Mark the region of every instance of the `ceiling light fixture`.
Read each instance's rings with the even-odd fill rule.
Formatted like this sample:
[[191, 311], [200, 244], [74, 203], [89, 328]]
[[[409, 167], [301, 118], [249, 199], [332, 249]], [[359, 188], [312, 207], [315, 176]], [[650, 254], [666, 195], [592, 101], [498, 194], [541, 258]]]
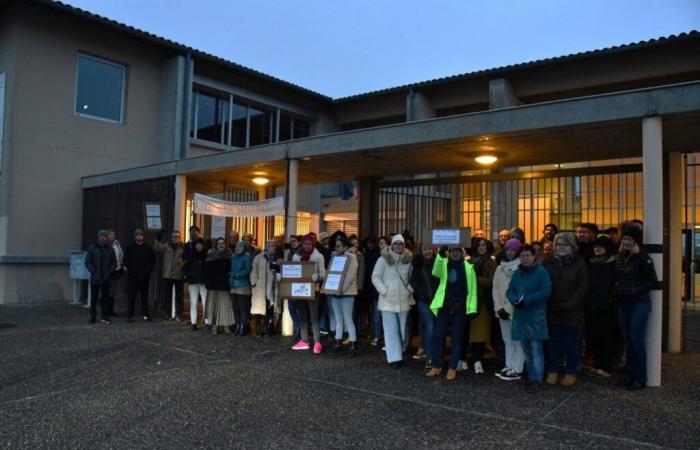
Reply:
[[482, 165], [490, 165], [494, 163], [498, 160], [498, 156], [487, 154], [483, 154], [485, 155], [480, 155], [474, 158], [476, 162]]
[[261, 186], [265, 185], [269, 183], [269, 179], [264, 177], [256, 177], [252, 179], [252, 180], [254, 184]]

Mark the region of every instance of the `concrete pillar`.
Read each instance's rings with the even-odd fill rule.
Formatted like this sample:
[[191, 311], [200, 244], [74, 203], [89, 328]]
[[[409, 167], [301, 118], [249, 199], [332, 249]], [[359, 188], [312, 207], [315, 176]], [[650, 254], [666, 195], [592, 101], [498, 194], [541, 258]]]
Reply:
[[[256, 236], [258, 240], [258, 247], [264, 249], [265, 244], [267, 240], [265, 234], [265, 225], [266, 217], [258, 217], [257, 222]], [[261, 201], [266, 199], [266, 186], [258, 186], [258, 200]]]
[[429, 100], [425, 94], [411, 90], [407, 95], [406, 117], [408, 121], [424, 120], [436, 117], [435, 111], [430, 104]]
[[182, 147], [186, 144], [182, 137], [186, 132], [183, 127], [187, 128], [189, 124], [189, 111], [187, 107], [191, 88], [187, 85], [188, 75], [188, 59], [181, 55], [162, 61], [160, 67], [158, 133], [157, 161], [168, 161], [186, 156], [187, 149]]
[[187, 230], [185, 230], [186, 219], [185, 215], [186, 211], [187, 180], [186, 175], [176, 175], [175, 180], [175, 194], [174, 215], [173, 226], [175, 230], [179, 230], [183, 239], [187, 239]]
[[516, 106], [520, 105], [521, 103], [515, 94], [514, 86], [511, 84], [509, 80], [501, 78], [501, 79], [489, 80], [489, 109], [497, 109]]
[[377, 178], [363, 178], [358, 180], [359, 194], [358, 216], [360, 238], [368, 236], [378, 237], [379, 231], [379, 193], [377, 187]]
[[296, 234], [296, 222], [298, 198], [298, 160], [294, 159], [288, 159], [287, 166], [287, 206], [285, 226], [285, 235], [287, 242], [291, 235]]
[[[663, 158], [662, 135], [662, 121], [660, 116], [643, 118], [642, 123], [643, 177], [644, 195], [643, 200], [644, 214], [644, 243], [654, 263], [655, 268], [660, 281], [663, 277], [663, 255], [662, 251], [663, 237], [663, 189], [657, 189], [663, 185]], [[661, 386], [662, 334], [663, 323], [662, 316], [663, 302], [661, 289], [653, 289], [650, 294], [652, 306], [646, 331], [647, 371], [647, 386]], [[680, 235], [676, 238], [680, 240]]]
[[667, 350], [671, 353], [678, 353], [682, 351], [682, 275], [682, 244], [681, 240], [682, 226], [682, 189], [683, 169], [682, 156], [680, 152], [669, 152], [667, 156], [667, 181], [666, 185], [668, 204], [668, 230], [669, 234], [668, 245], [668, 259], [667, 263], [668, 271], [668, 310], [667, 333]]

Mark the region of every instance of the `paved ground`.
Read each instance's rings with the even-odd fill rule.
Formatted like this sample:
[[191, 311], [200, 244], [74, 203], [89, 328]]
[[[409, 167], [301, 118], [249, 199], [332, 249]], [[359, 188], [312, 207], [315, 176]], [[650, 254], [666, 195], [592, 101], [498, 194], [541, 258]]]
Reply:
[[[87, 325], [87, 311], [64, 304], [35, 307], [0, 307], [0, 447], [10, 449], [33, 448], [189, 448], [193, 447], [308, 448], [435, 448], [639, 448], [700, 448], [700, 355], [667, 356], [664, 361], [664, 387], [631, 393], [599, 380], [583, 379], [574, 388], [550, 387], [537, 396], [527, 395], [519, 384], [499, 382], [491, 373], [478, 377], [471, 372], [452, 383], [423, 379], [422, 364], [412, 361], [399, 371], [388, 369], [379, 350], [367, 349], [355, 360], [338, 356], [291, 352], [287, 338], [241, 338], [188, 331], [183, 325], [161, 322], [128, 324], [118, 318], [113, 325]], [[693, 311], [689, 321], [700, 326], [700, 312]]]

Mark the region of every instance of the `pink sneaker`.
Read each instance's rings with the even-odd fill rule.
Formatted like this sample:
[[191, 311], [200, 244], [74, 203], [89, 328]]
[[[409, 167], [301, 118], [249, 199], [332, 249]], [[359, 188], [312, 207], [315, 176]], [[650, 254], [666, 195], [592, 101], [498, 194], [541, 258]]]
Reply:
[[293, 347], [292, 345], [292, 350], [308, 350], [310, 347], [308, 342], [303, 340], [299, 340]]
[[322, 345], [320, 342], [316, 342], [314, 345], [314, 346], [313, 350], [315, 354], [321, 354], [322, 352]]

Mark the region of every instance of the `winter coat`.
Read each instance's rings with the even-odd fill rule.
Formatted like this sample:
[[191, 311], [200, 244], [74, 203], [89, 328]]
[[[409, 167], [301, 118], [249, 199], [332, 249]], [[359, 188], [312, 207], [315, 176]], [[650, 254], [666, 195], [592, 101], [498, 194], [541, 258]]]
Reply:
[[250, 276], [252, 269], [252, 260], [250, 255], [245, 253], [239, 254], [234, 254], [231, 260], [231, 264], [229, 276], [229, 284], [232, 289], [241, 288], [251, 286]]
[[506, 293], [509, 302], [514, 305], [522, 298], [522, 306], [513, 309], [511, 338], [516, 341], [531, 340], [548, 340], [547, 301], [551, 293], [551, 281], [547, 270], [540, 265], [536, 265], [526, 268], [521, 265], [513, 274]]
[[355, 253], [357, 261], [357, 271], [356, 269], [357, 277], [356, 281], [357, 291], [362, 290], [365, 282], [365, 259], [363, 254], [359, 251], [355, 249]]
[[182, 269], [185, 280], [190, 284], [200, 284], [204, 282], [203, 273], [207, 254], [204, 251], [199, 253], [195, 251], [192, 251], [184, 253], [184, 261]]
[[490, 342], [493, 311], [493, 299], [492, 295], [493, 279], [497, 265], [496, 260], [488, 256], [478, 264], [474, 264], [474, 269], [476, 274], [477, 286], [477, 293], [478, 315], [471, 320], [469, 328], [469, 336], [470, 342]]
[[230, 258], [222, 258], [224, 259], [207, 260], [205, 261], [203, 275], [205, 286], [208, 291], [229, 291], [228, 274], [230, 267]]
[[494, 304], [494, 311], [498, 311], [502, 309], [508, 313], [512, 320], [513, 310], [513, 306], [508, 300], [506, 293], [511, 279], [514, 272], [518, 270], [520, 263], [519, 259], [516, 258], [510, 261], [503, 261], [496, 269], [494, 275], [492, 291], [492, 296]]
[[[326, 269], [328, 265], [325, 257], [316, 247], [310, 256], [309, 261], [315, 263], [315, 271], [317, 278], [316, 292], [317, 290], [318, 292], [320, 283], [325, 279], [326, 275]], [[291, 261], [297, 262], [301, 261], [301, 256], [299, 253], [295, 253]]]
[[392, 252], [388, 246], [381, 252], [381, 256], [378, 260], [372, 273], [372, 282], [379, 295], [378, 300], [378, 310], [397, 313], [410, 310], [415, 303], [412, 296], [413, 291], [410, 284], [412, 253], [407, 249], [400, 255]]
[[343, 254], [349, 258], [342, 286], [337, 297], [348, 296], [355, 296], [358, 292], [358, 267], [359, 265], [356, 252], [354, 248], [350, 248]]
[[276, 276], [270, 267], [269, 256], [267, 252], [262, 252], [253, 258], [251, 271], [249, 276], [252, 289], [252, 295], [251, 314], [256, 315], [265, 315], [268, 306], [274, 303], [278, 295]]
[[581, 256], [574, 255], [569, 261], [555, 256], [547, 259], [545, 266], [550, 275], [551, 281], [551, 293], [548, 310], [548, 317], [549, 323], [564, 326], [584, 329], [585, 323], [584, 301], [588, 293], [589, 286], [588, 273], [585, 261]]
[[85, 261], [85, 265], [90, 273], [90, 284], [97, 285], [108, 284], [111, 279], [112, 273], [116, 267], [116, 257], [113, 248], [108, 244], [103, 244], [97, 243], [92, 245], [88, 248]]
[[162, 253], [164, 257], [163, 261], [162, 278], [176, 280], [184, 280], [184, 275], [182, 271], [183, 261], [183, 254], [184, 250], [182, 242], [176, 244], [175, 249], [171, 243], [167, 243], [157, 242], [155, 248], [158, 253]]
[[433, 276], [432, 273], [435, 261], [435, 257], [429, 260], [421, 255], [415, 255], [412, 262], [413, 266], [410, 283], [413, 290], [413, 297], [416, 302], [431, 304], [439, 285], [439, 279]]
[[372, 274], [377, 262], [380, 257], [380, 252], [375, 249], [375, 251], [367, 251], [363, 254], [365, 263], [365, 274], [363, 280], [363, 291], [366, 298], [373, 299], [371, 300], [378, 298], [378, 293], [372, 281]]
[[636, 254], [631, 254], [627, 252], [622, 252], [617, 256], [616, 267], [618, 275], [616, 287], [616, 295], [618, 300], [622, 303], [630, 303], [642, 300], [649, 300], [649, 292], [657, 287], [658, 280], [652, 259], [646, 252], [641, 250]]
[[152, 248], [147, 244], [145, 242], [140, 245], [133, 241], [126, 249], [124, 253], [123, 265], [126, 268], [129, 279], [136, 281], [142, 281], [148, 278], [150, 274], [155, 268], [155, 254]]
[[613, 311], [613, 301], [615, 285], [617, 280], [617, 275], [616, 260], [614, 256], [610, 256], [600, 261], [595, 255], [590, 261], [588, 265], [588, 271], [590, 283], [589, 290], [585, 303], [586, 310], [595, 311]]
[[[437, 255], [433, 268], [433, 276], [440, 279], [439, 286], [434, 298], [431, 303], [430, 308], [437, 317], [439, 310], [443, 307], [447, 286], [448, 268], [448, 258]], [[467, 290], [465, 302], [466, 306], [465, 310], [467, 315], [478, 313], [478, 301], [477, 297], [478, 293], [476, 274], [472, 264], [465, 260], [464, 264], [467, 283]]]

